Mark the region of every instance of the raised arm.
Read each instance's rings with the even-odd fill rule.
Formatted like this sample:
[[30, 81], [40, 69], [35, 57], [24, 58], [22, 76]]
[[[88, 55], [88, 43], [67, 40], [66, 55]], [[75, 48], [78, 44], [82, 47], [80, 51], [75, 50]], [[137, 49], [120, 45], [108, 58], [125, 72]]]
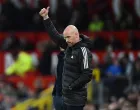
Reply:
[[50, 37], [58, 46], [63, 48], [66, 49], [67, 45], [67, 44], [63, 36], [64, 35], [59, 34], [55, 27], [54, 26], [51, 20], [48, 15], [49, 11], [49, 7], [41, 9], [40, 13], [39, 11], [40, 16], [44, 17], [43, 18], [43, 22], [48, 33]]

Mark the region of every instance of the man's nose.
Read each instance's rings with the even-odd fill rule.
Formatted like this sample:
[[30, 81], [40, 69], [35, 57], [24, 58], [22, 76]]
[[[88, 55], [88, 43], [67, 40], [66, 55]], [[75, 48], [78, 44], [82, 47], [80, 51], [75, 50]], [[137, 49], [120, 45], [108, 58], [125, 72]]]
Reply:
[[66, 37], [66, 42], [68, 42], [68, 39]]

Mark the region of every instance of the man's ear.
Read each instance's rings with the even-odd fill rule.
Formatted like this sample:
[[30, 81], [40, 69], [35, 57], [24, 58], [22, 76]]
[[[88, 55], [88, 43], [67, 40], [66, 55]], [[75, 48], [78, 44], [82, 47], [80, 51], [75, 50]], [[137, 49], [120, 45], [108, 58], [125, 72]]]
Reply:
[[79, 33], [77, 32], [74, 33], [76, 34], [74, 35], [79, 36]]
[[79, 33], [75, 32], [76, 39], [79, 39]]

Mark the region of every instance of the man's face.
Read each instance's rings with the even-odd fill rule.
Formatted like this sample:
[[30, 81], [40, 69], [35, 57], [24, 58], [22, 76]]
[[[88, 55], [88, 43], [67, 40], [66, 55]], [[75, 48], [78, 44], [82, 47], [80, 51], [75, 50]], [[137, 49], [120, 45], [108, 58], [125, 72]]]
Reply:
[[66, 41], [69, 47], [73, 46], [75, 44], [76, 38], [75, 33], [71, 31], [67, 31], [63, 33], [64, 37], [64, 38]]
[[77, 29], [73, 26], [70, 26], [66, 27], [66, 28], [63, 33], [64, 37], [64, 38], [66, 41], [69, 47], [73, 46], [74, 44], [78, 42], [79, 38], [79, 34]]
[[74, 44], [74, 37], [72, 36], [66, 36], [64, 37], [69, 47], [73, 46]]

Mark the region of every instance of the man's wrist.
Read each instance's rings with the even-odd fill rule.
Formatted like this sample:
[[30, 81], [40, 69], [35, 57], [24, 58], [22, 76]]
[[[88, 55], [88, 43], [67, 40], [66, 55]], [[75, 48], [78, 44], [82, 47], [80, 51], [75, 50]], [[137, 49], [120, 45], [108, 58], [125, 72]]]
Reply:
[[46, 20], [50, 17], [47, 15], [43, 17], [43, 20]]

